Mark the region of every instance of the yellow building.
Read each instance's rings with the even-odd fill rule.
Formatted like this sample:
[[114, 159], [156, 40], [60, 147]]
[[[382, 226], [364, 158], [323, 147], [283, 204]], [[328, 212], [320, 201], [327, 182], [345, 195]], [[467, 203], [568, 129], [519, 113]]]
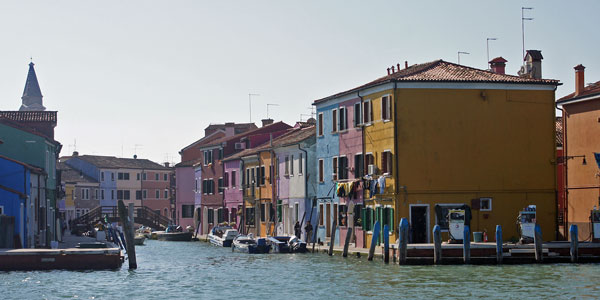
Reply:
[[[410, 224], [410, 243], [430, 243], [433, 225], [438, 224], [442, 227], [443, 238], [448, 239], [447, 210], [468, 204], [472, 213], [471, 232], [486, 231], [492, 240], [496, 225], [502, 225], [504, 240], [519, 239], [515, 221], [520, 211], [529, 205], [537, 205], [537, 219], [546, 241], [556, 239], [557, 222], [556, 194], [555, 91], [558, 81], [541, 79], [541, 52], [527, 51], [533, 58], [526, 70], [534, 70], [519, 77], [504, 74], [504, 59], [492, 60], [492, 71], [486, 71], [455, 64], [440, 60], [389, 71], [387, 75], [357, 88], [335, 95], [339, 97], [353, 94], [361, 97], [363, 122], [363, 148], [368, 176], [366, 181], [385, 178], [385, 191], [372, 195], [365, 187], [364, 196], [366, 209], [363, 213], [363, 227], [368, 231], [376, 219], [393, 225], [390, 240], [395, 240], [400, 218], [407, 218]], [[370, 243], [370, 233], [366, 233], [367, 247]]]

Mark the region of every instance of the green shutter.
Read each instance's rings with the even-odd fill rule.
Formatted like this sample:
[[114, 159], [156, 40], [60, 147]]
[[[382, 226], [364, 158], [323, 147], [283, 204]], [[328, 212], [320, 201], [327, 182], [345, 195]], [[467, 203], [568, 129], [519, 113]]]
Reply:
[[389, 208], [388, 220], [389, 220], [390, 232], [394, 232], [394, 210], [393, 208]]
[[361, 211], [362, 229], [366, 231], [367, 231], [367, 223], [366, 214], [367, 216], [366, 208], [362, 208]]

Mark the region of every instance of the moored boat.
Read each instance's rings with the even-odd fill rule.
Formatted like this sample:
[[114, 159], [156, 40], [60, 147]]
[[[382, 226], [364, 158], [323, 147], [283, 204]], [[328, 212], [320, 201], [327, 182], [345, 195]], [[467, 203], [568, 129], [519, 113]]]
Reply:
[[271, 247], [266, 243], [266, 239], [260, 238], [255, 240], [252, 236], [243, 235], [239, 235], [233, 240], [232, 247], [232, 251], [235, 251], [252, 254], [256, 254], [269, 253]]
[[295, 236], [276, 236], [272, 237], [268, 237], [267, 242], [271, 247], [272, 253], [305, 253], [307, 250], [306, 243], [301, 240]]
[[239, 234], [237, 230], [229, 226], [218, 226], [213, 228], [210, 232], [208, 236], [210, 243], [217, 246], [226, 247], [231, 247], [233, 241]]
[[144, 245], [144, 242], [146, 238], [144, 235], [136, 235], [134, 238], [134, 244], [137, 245]]
[[192, 237], [192, 232], [186, 232], [182, 231], [180, 226], [174, 225], [170, 225], [165, 229], [167, 230], [163, 231], [153, 232], [153, 235], [156, 234], [156, 238], [157, 240], [168, 241], [191, 241]]

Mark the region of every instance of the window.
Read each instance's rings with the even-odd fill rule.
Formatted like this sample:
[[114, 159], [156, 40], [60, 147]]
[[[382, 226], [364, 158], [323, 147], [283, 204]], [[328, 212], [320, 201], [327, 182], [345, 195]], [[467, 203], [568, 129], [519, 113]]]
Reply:
[[339, 110], [339, 131], [342, 131], [347, 129], [347, 111], [346, 107], [340, 107]]
[[319, 182], [324, 182], [324, 163], [323, 159], [319, 159], [318, 164], [318, 170]]
[[104, 190], [101, 190], [101, 199], [104, 200], [105, 199]]
[[182, 205], [182, 210], [181, 214], [182, 218], [193, 218], [194, 205]]
[[208, 209], [207, 218], [208, 219], [208, 223], [209, 223], [213, 224], [214, 222], [214, 210], [212, 209]]
[[260, 169], [260, 178], [259, 176], [260, 181], [260, 185], [265, 185], [265, 166], [261, 166]]
[[362, 204], [355, 204], [354, 207], [353, 216], [354, 226], [358, 227], [362, 227], [361, 210], [362, 212], [363, 206]]
[[169, 198], [169, 194], [168, 189], [165, 189], [164, 192], [164, 198], [167, 199]]
[[365, 100], [363, 103], [363, 122], [366, 123], [371, 123], [372, 121], [372, 104], [370, 100]]
[[204, 152], [204, 165], [212, 164], [213, 161], [212, 156], [212, 150], [207, 150], [205, 151]]
[[109, 173], [111, 174], [111, 181], [115, 181], [115, 177], [113, 172]]
[[382, 162], [381, 160], [382, 173], [390, 175], [392, 174], [393, 166], [392, 161], [393, 159], [392, 154], [390, 150], [386, 150], [382, 153], [381, 158]]
[[338, 179], [348, 179], [348, 160], [346, 156], [340, 156], [338, 159]]
[[217, 219], [217, 223], [219, 224], [223, 222], [223, 212], [222, 208], [218, 208], [216, 211]]
[[361, 103], [360, 102], [354, 104], [354, 127], [358, 127], [361, 125], [362, 125]]
[[118, 180], [128, 180], [130, 179], [130, 175], [129, 173], [125, 173], [119, 172], [118, 175]]
[[228, 188], [229, 186], [229, 174], [228, 172], [224, 172], [223, 177], [223, 187]]
[[334, 181], [338, 179], [338, 157], [333, 157], [332, 160], [332, 180], [334, 180]]
[[147, 175], [144, 171], [144, 173], [142, 173], [142, 180], [147, 180]]
[[143, 190], [142, 193], [143, 199], [146, 199], [147, 197], [147, 190]]
[[111, 190], [111, 200], [114, 199], [114, 190]]
[[480, 211], [492, 211], [492, 198], [480, 198]]
[[332, 112], [332, 131], [333, 133], [337, 132], [338, 124], [338, 113], [337, 109], [333, 109]]
[[273, 179], [274, 167], [275, 166], [271, 165], [269, 167], [269, 183], [272, 184], [273, 184]]
[[253, 207], [247, 207], [246, 210], [245, 222], [247, 226], [254, 226], [255, 224], [255, 208]]
[[285, 176], [289, 176], [289, 158], [287, 155], [285, 158], [285, 173], [284, 171]]
[[224, 186], [224, 182], [223, 177], [219, 177], [221, 178], [218, 178], [218, 189], [219, 189], [218, 193], [221, 194], [223, 193]]
[[390, 96], [383, 96], [381, 102], [381, 116], [382, 120], [391, 120], [391, 101]]
[[323, 136], [323, 113], [319, 113], [318, 116], [318, 130], [317, 132], [318, 136]]
[[261, 222], [265, 222], [266, 220], [266, 203], [261, 203], [260, 206], [260, 220]]
[[164, 173], [166, 174], [163, 174], [163, 179], [164, 181], [168, 181], [168, 174]]
[[124, 192], [123, 190], [123, 196], [124, 200], [130, 200], [130, 192], [129, 190], [125, 190]]
[[255, 178], [256, 168], [250, 168], [251, 171], [250, 176], [250, 182], [252, 186], [257, 186], [257, 180]]
[[158, 199], [160, 198], [160, 191], [159, 190], [155, 190], [155, 198]]
[[117, 199], [119, 200], [123, 200], [123, 191], [121, 190], [117, 190]]
[[362, 223], [362, 227], [364, 231], [371, 231], [373, 223], [373, 210], [370, 206], [366, 208], [362, 208], [361, 211]]
[[140, 179], [140, 173], [136, 173], [136, 180], [139, 181]]
[[105, 177], [104, 172], [100, 172], [101, 176], [101, 181], [102, 181], [106, 180], [104, 179]]
[[354, 155], [354, 174], [355, 178], [360, 178], [365, 175], [364, 172], [364, 155], [363, 157], [362, 153], [359, 153]]
[[223, 159], [224, 151], [223, 153], [223, 148], [219, 148], [218, 151], [218, 158], [219, 160]]
[[81, 191], [81, 199], [84, 200], [89, 200], [89, 188], [82, 188]]
[[232, 188], [235, 188], [236, 186], [236, 171], [232, 171], [231, 174], [231, 184]]
[[95, 199], [98, 199], [98, 189], [96, 189], [94, 190], [95, 194]]
[[301, 152], [299, 155], [299, 169], [298, 167], [299, 171], [298, 173], [300, 176], [303, 172], [303, 155]]
[[292, 175], [293, 177], [294, 171], [294, 157], [292, 154], [290, 161], [290, 175]]
[[155, 181], [159, 181], [159, 174], [157, 173], [155, 173]]
[[[370, 165], [374, 165], [375, 161], [374, 162], [374, 157], [372, 153], [367, 153], [365, 157], [366, 163], [367, 168]], [[368, 168], [366, 171], [368, 172]], [[370, 174], [368, 175], [372, 175], [374, 174]]]
[[136, 200], [140, 200], [142, 195], [142, 191], [138, 190], [136, 192]]

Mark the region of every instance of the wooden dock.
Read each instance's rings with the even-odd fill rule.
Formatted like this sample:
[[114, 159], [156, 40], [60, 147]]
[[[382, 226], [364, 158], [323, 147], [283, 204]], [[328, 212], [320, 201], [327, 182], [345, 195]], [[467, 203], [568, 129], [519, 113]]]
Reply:
[[70, 248], [66, 249], [0, 249], [0, 270], [4, 271], [23, 270], [49, 270], [54, 269], [77, 270], [87, 270], [116, 269], [120, 268], [123, 262], [123, 257], [119, 248]]

